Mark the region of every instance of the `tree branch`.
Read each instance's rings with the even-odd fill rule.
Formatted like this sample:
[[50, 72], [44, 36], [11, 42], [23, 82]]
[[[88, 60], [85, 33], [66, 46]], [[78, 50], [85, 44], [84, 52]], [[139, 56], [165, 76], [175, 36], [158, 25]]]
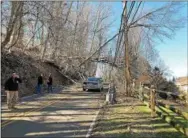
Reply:
[[115, 38], [123, 31], [124, 31], [124, 29], [120, 31], [107, 41], [101, 46], [90, 56], [78, 66], [80, 67], [84, 64], [89, 60], [92, 58], [90, 57], [92, 57], [103, 48], [111, 41]]

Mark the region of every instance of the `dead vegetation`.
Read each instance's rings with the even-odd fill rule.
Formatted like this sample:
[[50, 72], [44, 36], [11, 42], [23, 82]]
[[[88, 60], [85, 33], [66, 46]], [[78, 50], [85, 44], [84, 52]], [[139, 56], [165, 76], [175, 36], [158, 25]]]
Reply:
[[59, 72], [57, 68], [53, 66], [48, 64], [49, 63], [44, 63], [40, 61], [35, 60], [29, 56], [17, 51], [18, 52], [13, 52], [10, 54], [3, 52], [1, 54], [2, 58], [1, 59], [1, 91], [3, 95], [4, 93], [4, 84], [6, 80], [10, 77], [13, 72], [14, 72], [18, 73], [21, 78], [23, 79], [23, 83], [21, 84], [20, 85], [20, 96], [23, 96], [32, 94], [35, 92], [35, 88], [37, 84], [37, 79], [41, 72], [42, 73], [44, 74], [44, 78], [45, 84], [46, 84], [49, 73], [51, 72], [54, 79], [54, 85], [65, 85], [73, 83], [60, 73]]

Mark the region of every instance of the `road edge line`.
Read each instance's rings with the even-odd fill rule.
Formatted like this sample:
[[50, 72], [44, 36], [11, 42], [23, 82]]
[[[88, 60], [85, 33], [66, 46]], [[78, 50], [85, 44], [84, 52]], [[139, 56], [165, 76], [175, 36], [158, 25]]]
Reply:
[[91, 136], [92, 132], [94, 128], [96, 125], [97, 119], [98, 121], [98, 116], [102, 110], [103, 108], [107, 103], [106, 100], [100, 107], [96, 114], [96, 115], [93, 120], [88, 131], [86, 135], [86, 138], [92, 137]]

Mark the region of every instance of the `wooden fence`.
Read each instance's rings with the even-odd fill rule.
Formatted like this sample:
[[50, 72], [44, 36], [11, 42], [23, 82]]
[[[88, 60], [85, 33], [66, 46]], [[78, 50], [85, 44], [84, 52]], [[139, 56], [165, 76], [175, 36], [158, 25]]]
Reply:
[[147, 88], [149, 87], [145, 87], [141, 85], [140, 85], [139, 89], [135, 89], [136, 93], [138, 93], [138, 95], [139, 99], [145, 103], [151, 110], [151, 116], [154, 117], [157, 115], [159, 116], [170, 124], [174, 127], [179, 131], [188, 136], [188, 113], [187, 111], [183, 111], [177, 108], [172, 105], [168, 105], [158, 101], [159, 99], [157, 95], [160, 93], [164, 93], [171, 96], [173, 95], [182, 100], [186, 100], [185, 96], [181, 96], [173, 93], [172, 92], [168, 92], [159, 90], [155, 90], [153, 87]]

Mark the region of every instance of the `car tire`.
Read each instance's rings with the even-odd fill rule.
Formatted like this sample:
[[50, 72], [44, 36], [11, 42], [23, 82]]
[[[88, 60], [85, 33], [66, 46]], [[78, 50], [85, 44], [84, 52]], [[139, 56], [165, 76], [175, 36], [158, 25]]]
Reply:
[[83, 91], [86, 91], [85, 87], [84, 89], [83, 87]]

